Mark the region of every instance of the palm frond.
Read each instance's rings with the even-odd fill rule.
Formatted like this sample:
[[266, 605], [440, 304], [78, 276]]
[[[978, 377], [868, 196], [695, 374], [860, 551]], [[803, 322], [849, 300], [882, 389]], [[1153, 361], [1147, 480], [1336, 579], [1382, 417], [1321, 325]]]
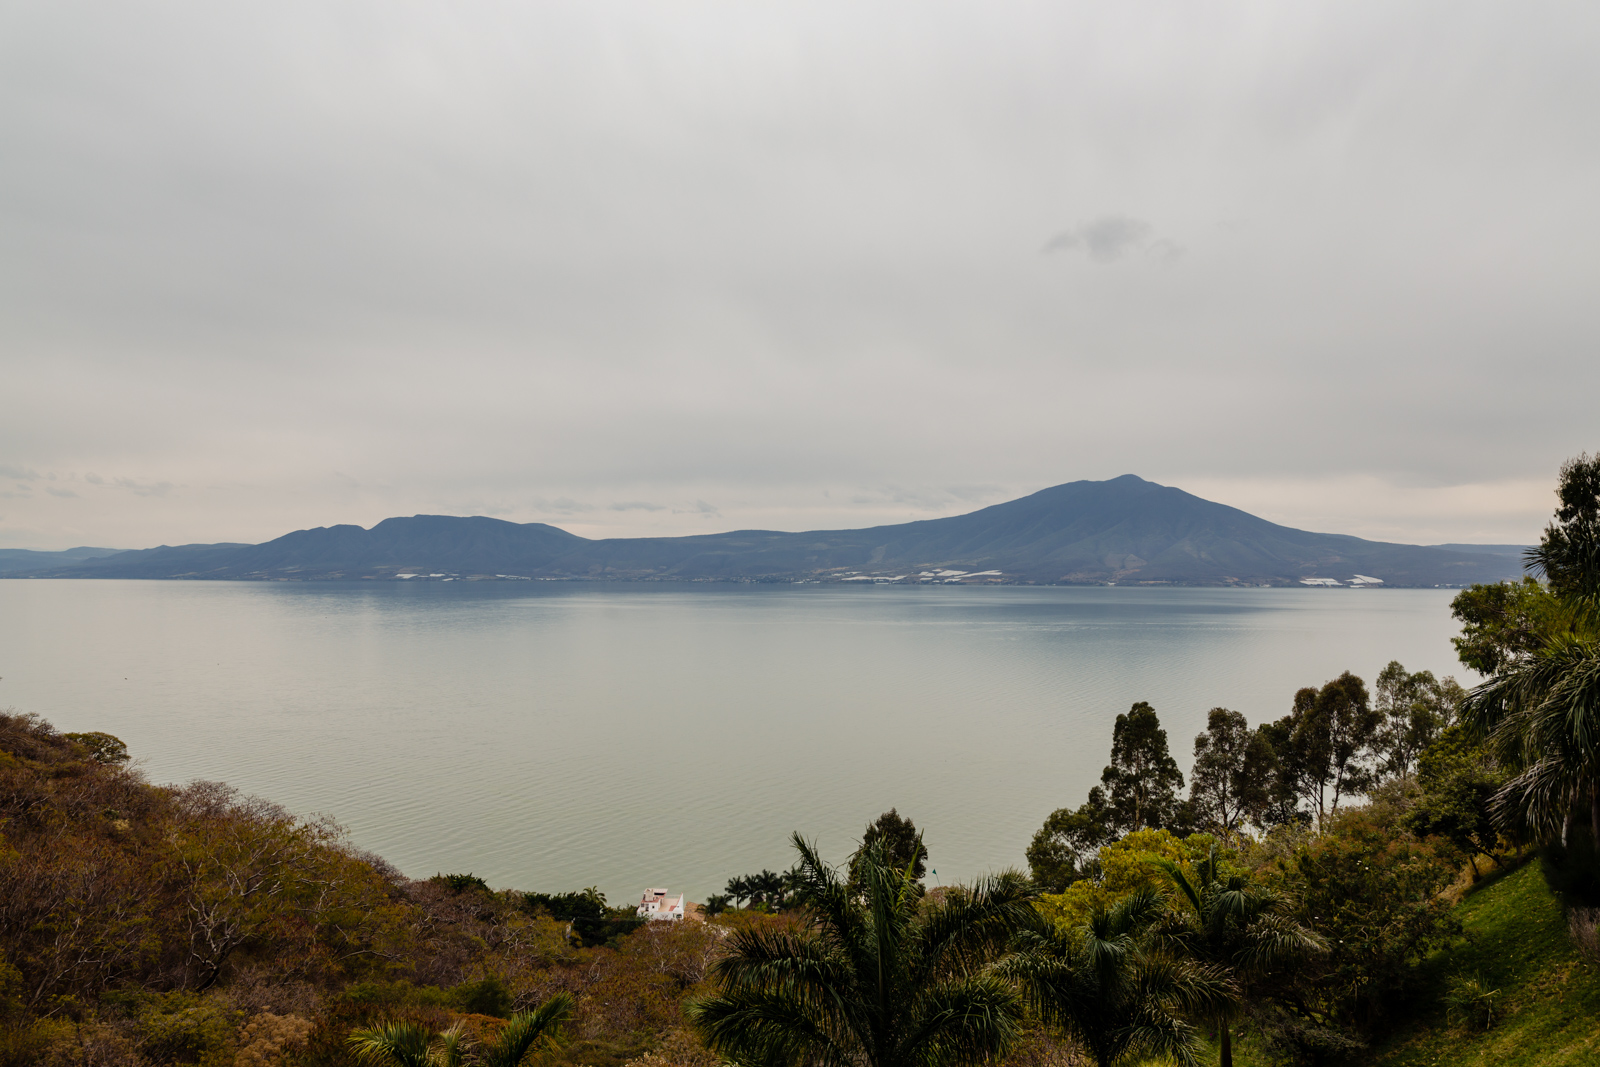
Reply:
[[1005, 1055], [1020, 1034], [1021, 1007], [1016, 989], [996, 976], [988, 973], [935, 984], [918, 1002], [918, 1017], [911, 1020], [906, 1034], [899, 1043], [897, 1059], [899, 1063], [936, 1063], [988, 1061]]
[[358, 1059], [372, 1064], [392, 1064], [396, 1067], [431, 1067], [432, 1032], [420, 1023], [388, 1021], [370, 1027], [353, 1030], [347, 1039]]
[[1162, 871], [1170, 882], [1174, 885], [1197, 913], [1202, 910], [1199, 888], [1192, 884], [1179, 866], [1169, 858], [1158, 856], [1146, 857], [1146, 862]]
[[1037, 922], [1038, 914], [1032, 903], [1037, 894], [1029, 881], [1018, 872], [1007, 871], [983, 878], [965, 891], [952, 893], [936, 905], [924, 905], [916, 929], [919, 963], [915, 979], [925, 981], [949, 968], [970, 973], [981, 968], [1013, 935]]
[[837, 1026], [836, 1013], [826, 1011], [826, 1001], [767, 993], [745, 994], [737, 997], [715, 996], [691, 1003], [686, 1009], [689, 1018], [701, 1031], [709, 1047], [730, 1061], [743, 1064], [782, 1065], [803, 1063], [820, 1067], [843, 1066], [853, 1062], [850, 1043], [840, 1041], [850, 1036]]
[[462, 1067], [465, 1051], [471, 1043], [461, 1025], [457, 1023], [445, 1031], [437, 1035], [430, 1050], [429, 1061], [434, 1067]]
[[514, 1014], [502, 1029], [496, 1039], [480, 1055], [480, 1064], [484, 1067], [520, 1067], [524, 1059], [541, 1043], [556, 1036], [563, 1021], [570, 1015], [574, 1003], [571, 995], [563, 992], [553, 996], [535, 1009]]

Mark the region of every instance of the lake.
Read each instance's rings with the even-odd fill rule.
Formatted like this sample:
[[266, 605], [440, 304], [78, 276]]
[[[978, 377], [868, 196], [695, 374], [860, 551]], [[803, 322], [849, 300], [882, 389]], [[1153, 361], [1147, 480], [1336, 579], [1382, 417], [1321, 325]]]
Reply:
[[1208, 708], [1227, 705], [1256, 721], [1287, 714], [1294, 690], [1352, 670], [1370, 681], [1388, 660], [1472, 681], [1453, 659], [1450, 591], [1081, 587], [875, 587], [519, 582], [266, 583], [0, 580], [0, 707], [41, 714], [62, 730], [106, 730], [124, 739], [152, 781], [222, 780], [298, 811], [333, 814], [355, 840], [414, 876], [472, 871], [497, 886], [557, 892], [596, 884], [616, 903], [658, 884], [702, 900], [733, 875], [790, 865], [789, 834], [798, 829], [842, 860], [867, 822], [892, 806], [918, 823], [942, 883], [1023, 862], [1023, 849], [1051, 809], [1081, 803], [1107, 759], [1113, 718], [1140, 699], [1155, 705], [1185, 774]]

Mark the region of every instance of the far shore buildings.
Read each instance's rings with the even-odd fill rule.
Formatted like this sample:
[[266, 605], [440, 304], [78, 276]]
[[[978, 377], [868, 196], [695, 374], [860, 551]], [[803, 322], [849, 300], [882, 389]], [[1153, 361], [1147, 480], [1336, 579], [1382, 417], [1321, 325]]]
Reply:
[[1356, 574], [1346, 582], [1328, 578], [1301, 578], [1299, 583], [1306, 586], [1321, 587], [1343, 587], [1356, 588], [1378, 586], [1385, 584], [1383, 579], [1364, 575]]
[[678, 921], [685, 918], [686, 910], [686, 902], [683, 894], [669, 897], [669, 891], [664, 888], [651, 888], [645, 890], [641, 901], [636, 911], [639, 916], [654, 921]]

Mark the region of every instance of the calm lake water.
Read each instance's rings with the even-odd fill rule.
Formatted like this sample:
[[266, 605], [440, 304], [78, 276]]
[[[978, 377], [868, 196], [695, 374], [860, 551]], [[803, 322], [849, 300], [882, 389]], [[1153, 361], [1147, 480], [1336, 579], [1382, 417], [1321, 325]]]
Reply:
[[703, 899], [736, 873], [789, 866], [788, 834], [797, 828], [842, 859], [867, 822], [893, 805], [923, 828], [941, 882], [1021, 863], [1028, 839], [1054, 807], [1079, 804], [1107, 759], [1113, 717], [1139, 699], [1156, 706], [1184, 772], [1209, 707], [1227, 705], [1257, 721], [1286, 714], [1294, 689], [1352, 670], [1370, 680], [1389, 659], [1471, 680], [1453, 659], [1448, 590], [1355, 590], [1084, 588], [872, 588], [544, 583], [318, 584], [0, 580], [0, 706], [43, 715], [64, 730], [106, 730], [123, 738], [154, 782], [219, 779], [301, 811], [333, 814], [355, 839], [415, 876], [471, 870], [495, 885], [551, 891], [597, 885], [616, 902], [657, 884]]

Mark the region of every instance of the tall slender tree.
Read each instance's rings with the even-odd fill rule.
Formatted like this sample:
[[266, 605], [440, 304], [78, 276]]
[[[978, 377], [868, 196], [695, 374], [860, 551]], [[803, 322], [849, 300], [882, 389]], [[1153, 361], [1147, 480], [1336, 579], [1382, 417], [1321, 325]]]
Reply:
[[1167, 736], [1154, 709], [1149, 703], [1141, 701], [1132, 705], [1129, 712], [1116, 716], [1110, 762], [1102, 773], [1102, 785], [1106, 791], [1113, 829], [1119, 834], [1144, 828], [1163, 828], [1173, 820], [1178, 804], [1178, 791], [1184, 786], [1184, 779], [1169, 751]]
[[1229, 836], [1237, 833], [1245, 821], [1267, 805], [1270, 777], [1261, 764], [1265, 759], [1259, 749], [1252, 754], [1253, 735], [1245, 717], [1237, 712], [1219, 707], [1208, 712], [1207, 730], [1195, 737], [1190, 799], [1199, 827]]
[[1286, 751], [1280, 754], [1284, 770], [1301, 796], [1312, 806], [1319, 830], [1327, 816], [1337, 812], [1343, 799], [1363, 793], [1374, 784], [1373, 749], [1383, 719], [1372, 707], [1365, 684], [1360, 678], [1347, 671], [1318, 689], [1307, 687], [1297, 691], [1287, 726]]
[[1466, 691], [1450, 677], [1438, 679], [1429, 671], [1410, 673], [1397, 661], [1391, 661], [1378, 675], [1374, 684], [1374, 709], [1383, 718], [1373, 745], [1379, 757], [1378, 774], [1385, 779], [1405, 777], [1415, 772], [1417, 759], [1454, 720], [1458, 706]]

